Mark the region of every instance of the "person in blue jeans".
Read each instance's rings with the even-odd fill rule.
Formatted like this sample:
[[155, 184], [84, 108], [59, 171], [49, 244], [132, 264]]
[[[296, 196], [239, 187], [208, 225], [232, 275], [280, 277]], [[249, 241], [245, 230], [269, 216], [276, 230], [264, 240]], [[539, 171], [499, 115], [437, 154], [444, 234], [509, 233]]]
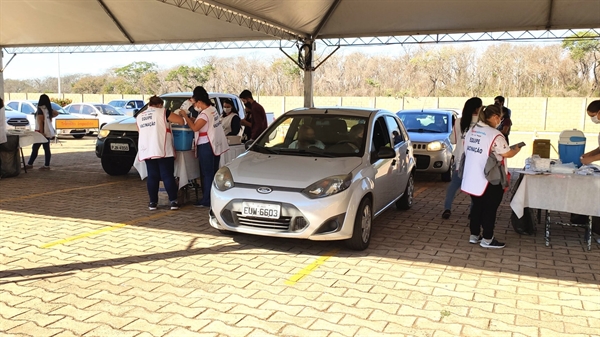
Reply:
[[448, 219], [451, 215], [451, 207], [457, 192], [461, 187], [462, 180], [457, 173], [461, 163], [460, 163], [464, 149], [463, 145], [464, 137], [469, 129], [478, 121], [478, 116], [482, 108], [482, 100], [477, 97], [472, 97], [466, 101], [462, 113], [462, 117], [456, 120], [450, 139], [452, 144], [455, 144], [453, 153], [454, 159], [454, 163], [452, 169], [453, 173], [451, 182], [447, 189], [444, 204], [444, 211], [442, 214], [442, 219]]
[[195, 140], [197, 155], [202, 176], [202, 199], [194, 205], [198, 207], [210, 207], [210, 193], [213, 180], [216, 172], [219, 168], [220, 158], [220, 154], [228, 150], [226, 138], [218, 113], [212, 103], [205, 89], [201, 87], [197, 87], [194, 92], [194, 96], [192, 100], [194, 103], [194, 107], [198, 113], [198, 117], [193, 122], [185, 113], [183, 116], [189, 126], [196, 134]]

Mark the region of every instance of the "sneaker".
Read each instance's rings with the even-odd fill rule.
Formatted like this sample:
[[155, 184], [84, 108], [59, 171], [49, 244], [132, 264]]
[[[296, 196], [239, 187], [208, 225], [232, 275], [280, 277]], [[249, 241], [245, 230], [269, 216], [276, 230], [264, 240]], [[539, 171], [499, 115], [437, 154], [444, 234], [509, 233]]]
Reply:
[[171, 202], [170, 203], [170, 210], [178, 210], [179, 208], [178, 202], [177, 201], [173, 201]]
[[148, 206], [149, 210], [156, 210], [157, 208], [157, 203], [151, 202], [150, 202]]
[[203, 208], [204, 207], [208, 207], [210, 206], [197, 202], [199, 203], [195, 203], [194, 206], [197, 207]]
[[477, 236], [475, 235], [470, 235], [469, 243], [470, 242], [472, 244], [476, 244], [481, 242], [482, 240], [482, 235]]
[[446, 209], [442, 214], [442, 218], [445, 219], [449, 219], [450, 215], [451, 215], [451, 211], [448, 209]]
[[33, 165], [31, 165], [27, 164], [26, 166], [25, 164], [25, 169], [33, 169]]
[[48, 166], [43, 166], [38, 169], [40, 170], [50, 170], [50, 167]]
[[480, 245], [481, 247], [486, 248], [492, 248], [497, 249], [506, 247], [505, 246], [505, 244], [498, 241], [494, 238], [489, 242], [485, 242], [489, 240], [481, 240]]

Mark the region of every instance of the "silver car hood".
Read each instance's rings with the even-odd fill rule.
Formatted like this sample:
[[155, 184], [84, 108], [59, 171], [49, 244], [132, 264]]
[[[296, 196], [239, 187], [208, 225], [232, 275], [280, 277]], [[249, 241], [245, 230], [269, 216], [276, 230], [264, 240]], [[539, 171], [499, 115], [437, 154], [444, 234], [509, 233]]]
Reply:
[[227, 165], [232, 173], [235, 183], [241, 183], [265, 186], [277, 186], [295, 188], [305, 188], [314, 183], [322, 179], [335, 175], [344, 175], [350, 173], [361, 164], [363, 158], [355, 157], [332, 158], [305, 156], [279, 155], [273, 155], [263, 154], [253, 151], [249, 151], [244, 153]]
[[417, 132], [407, 132], [409, 133], [409, 137], [412, 142], [427, 143], [438, 140], [439, 141], [444, 141], [449, 138], [450, 134], [448, 133], [429, 133], [425, 132], [421, 133]]

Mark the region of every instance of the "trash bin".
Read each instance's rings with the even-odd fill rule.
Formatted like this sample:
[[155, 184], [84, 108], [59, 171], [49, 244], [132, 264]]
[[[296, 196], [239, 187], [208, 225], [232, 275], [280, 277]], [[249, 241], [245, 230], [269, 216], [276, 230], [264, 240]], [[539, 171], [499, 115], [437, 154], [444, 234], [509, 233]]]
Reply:
[[560, 133], [559, 140], [559, 146], [558, 150], [560, 159], [563, 164], [570, 163], [574, 163], [577, 167], [581, 167], [580, 157], [584, 154], [585, 148], [586, 140], [585, 136], [583, 132], [575, 129], [571, 130], [565, 130]]
[[7, 135], [7, 142], [0, 144], [0, 176], [3, 178], [18, 176], [20, 173], [21, 168], [21, 164], [19, 148], [19, 135]]

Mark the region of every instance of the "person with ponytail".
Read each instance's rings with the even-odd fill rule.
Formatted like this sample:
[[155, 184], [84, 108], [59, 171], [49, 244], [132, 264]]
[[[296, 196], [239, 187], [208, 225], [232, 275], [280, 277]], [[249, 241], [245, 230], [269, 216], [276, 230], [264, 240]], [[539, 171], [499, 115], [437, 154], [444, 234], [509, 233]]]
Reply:
[[198, 207], [210, 207], [210, 193], [213, 180], [216, 172], [219, 168], [220, 156], [229, 149], [226, 137], [220, 117], [215, 107], [213, 106], [208, 94], [203, 87], [197, 87], [194, 91], [194, 96], [192, 99], [195, 109], [198, 113], [198, 117], [193, 121], [185, 114], [182, 115], [186, 122], [195, 133], [195, 140], [197, 155], [202, 176], [202, 189], [203, 195], [201, 200], [194, 205]]
[[44, 143], [36, 143], [32, 145], [32, 151], [26, 166], [27, 169], [31, 169], [37, 157], [40, 146], [43, 146], [45, 158], [44, 166], [40, 167], [40, 170], [50, 170], [51, 151], [50, 150], [50, 140], [56, 136], [56, 132], [52, 124], [52, 119], [58, 115], [58, 112], [52, 109], [50, 98], [46, 94], [42, 94], [39, 99], [36, 114], [35, 112], [36, 120], [35, 131], [44, 135], [48, 141]]
[[462, 183], [462, 178], [459, 177], [458, 170], [464, 149], [463, 144], [465, 136], [468, 130], [474, 126], [478, 119], [478, 115], [482, 108], [482, 100], [477, 97], [472, 97], [466, 101], [462, 111], [461, 118], [456, 119], [450, 139], [451, 143], [455, 145], [453, 153], [454, 161], [452, 169], [452, 179], [447, 189], [444, 205], [444, 211], [442, 214], [442, 219], [449, 219], [451, 212], [451, 207], [457, 192], [460, 188]]
[[470, 235], [469, 242], [473, 244], [479, 243], [482, 248], [504, 248], [505, 244], [495, 239], [494, 232], [497, 211], [502, 199], [505, 187], [498, 181], [496, 186], [490, 182], [486, 173], [486, 168], [490, 159], [499, 166], [505, 177], [507, 173], [505, 158], [512, 158], [520, 151], [520, 147], [516, 146], [512, 148], [509, 147], [504, 136], [497, 128], [501, 121], [502, 112], [497, 105], [489, 105], [483, 109], [479, 117], [479, 121], [465, 134], [464, 146], [465, 152], [463, 178], [461, 186], [463, 192], [471, 195], [472, 203], [470, 222]]

